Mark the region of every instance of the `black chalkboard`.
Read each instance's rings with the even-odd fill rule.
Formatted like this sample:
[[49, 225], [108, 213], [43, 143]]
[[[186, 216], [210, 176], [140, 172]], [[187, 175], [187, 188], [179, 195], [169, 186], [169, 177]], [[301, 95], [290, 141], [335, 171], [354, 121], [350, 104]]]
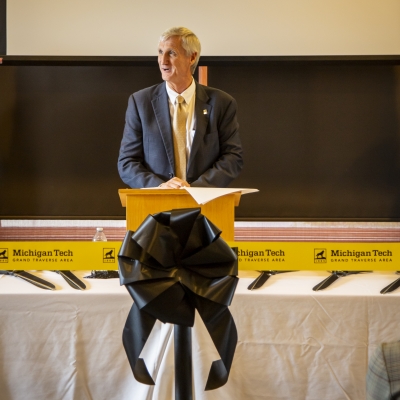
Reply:
[[[244, 196], [236, 213], [238, 220], [356, 220], [369, 221], [400, 220], [400, 66], [390, 61], [372, 62], [310, 59], [277, 61], [269, 59], [248, 62], [221, 58], [209, 59], [209, 85], [226, 91], [236, 98], [239, 109], [239, 119], [245, 155], [245, 165], [242, 175], [234, 182], [233, 187], [252, 187], [260, 189], [259, 193]], [[116, 166], [128, 96], [135, 91], [161, 81], [157, 66], [148, 60], [141, 63], [90, 60], [54, 62], [42, 58], [33, 62], [4, 62], [0, 70], [0, 218], [124, 218], [124, 211], [119, 202], [118, 189], [125, 187], [118, 175]]]

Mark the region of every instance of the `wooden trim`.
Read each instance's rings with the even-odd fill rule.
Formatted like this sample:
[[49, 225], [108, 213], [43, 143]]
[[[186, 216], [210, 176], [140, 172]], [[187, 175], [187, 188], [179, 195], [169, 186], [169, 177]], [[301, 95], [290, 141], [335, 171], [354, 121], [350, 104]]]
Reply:
[[[199, 63], [199, 71], [201, 66], [209, 66], [222, 65], [226, 63], [230, 65], [258, 65], [263, 63], [274, 64], [295, 64], [352, 65], [366, 64], [371, 65], [400, 65], [400, 55], [369, 55], [353, 56], [349, 56], [201, 56]], [[77, 66], [115, 65], [116, 66], [153, 66], [157, 69], [157, 56], [5, 56], [3, 59], [3, 65], [33, 65], [37, 66], [44, 65], [66, 66], [70, 65]], [[0, 11], [2, 3], [5, 0], [0, 0]]]
[[199, 83], [203, 85], [208, 86], [208, 67], [206, 66], [202, 66], [198, 67], [198, 79]]
[[[256, 228], [236, 227], [234, 231], [235, 241], [254, 241], [277, 242], [361, 242], [400, 242], [400, 227], [388, 228], [331, 228], [327, 227], [315, 228], [270, 228]], [[91, 227], [0, 227], [0, 241], [91, 241], [96, 229]], [[126, 232], [125, 228], [105, 227], [104, 232], [109, 241], [122, 241]]]

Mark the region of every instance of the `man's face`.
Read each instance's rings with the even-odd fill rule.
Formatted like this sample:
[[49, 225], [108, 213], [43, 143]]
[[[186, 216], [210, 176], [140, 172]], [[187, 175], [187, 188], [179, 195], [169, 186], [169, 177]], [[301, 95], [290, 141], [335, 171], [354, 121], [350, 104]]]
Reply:
[[187, 56], [185, 51], [182, 46], [180, 37], [176, 36], [173, 36], [165, 41], [159, 43], [158, 50], [158, 61], [163, 80], [167, 81], [170, 87], [178, 92], [185, 90], [191, 82], [192, 78], [190, 67], [194, 62], [197, 53]]

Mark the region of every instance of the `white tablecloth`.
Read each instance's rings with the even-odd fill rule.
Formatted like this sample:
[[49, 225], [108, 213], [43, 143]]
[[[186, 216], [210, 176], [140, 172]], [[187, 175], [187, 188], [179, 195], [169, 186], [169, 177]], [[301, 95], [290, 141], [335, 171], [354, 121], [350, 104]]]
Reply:
[[[365, 399], [365, 380], [368, 358], [379, 343], [400, 340], [400, 289], [392, 294], [382, 295], [378, 291], [398, 277], [393, 272], [364, 274], [341, 278], [325, 291], [313, 292], [311, 288], [327, 276], [328, 272], [293, 272], [272, 277], [261, 289], [251, 292], [246, 289], [257, 273], [247, 272], [240, 280], [231, 309], [237, 326], [239, 339], [229, 381], [224, 387], [213, 391], [203, 392], [211, 362], [219, 357], [204, 327], [198, 317], [193, 333], [193, 353], [195, 400], [236, 399], [240, 400], [305, 399], [310, 400]], [[157, 324], [142, 354], [156, 381], [156, 386], [150, 387], [136, 382], [131, 372], [121, 341], [123, 327], [132, 302], [125, 288], [119, 286], [119, 280], [86, 280], [89, 289], [83, 292], [72, 289], [55, 272], [43, 271], [36, 274], [58, 285], [55, 292], [40, 289], [14, 277], [4, 276], [0, 278], [0, 399], [8, 400], [173, 400], [173, 345], [172, 328], [168, 325]]]

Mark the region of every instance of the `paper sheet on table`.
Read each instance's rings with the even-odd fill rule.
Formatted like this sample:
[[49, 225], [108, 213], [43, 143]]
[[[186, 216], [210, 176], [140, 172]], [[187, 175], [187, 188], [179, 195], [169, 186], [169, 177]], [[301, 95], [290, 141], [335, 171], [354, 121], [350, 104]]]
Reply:
[[186, 190], [195, 200], [198, 204], [202, 205], [212, 200], [230, 193], [236, 193], [240, 192], [242, 194], [257, 192], [259, 191], [258, 189], [240, 188], [215, 188], [193, 187], [182, 187], [182, 189]]

